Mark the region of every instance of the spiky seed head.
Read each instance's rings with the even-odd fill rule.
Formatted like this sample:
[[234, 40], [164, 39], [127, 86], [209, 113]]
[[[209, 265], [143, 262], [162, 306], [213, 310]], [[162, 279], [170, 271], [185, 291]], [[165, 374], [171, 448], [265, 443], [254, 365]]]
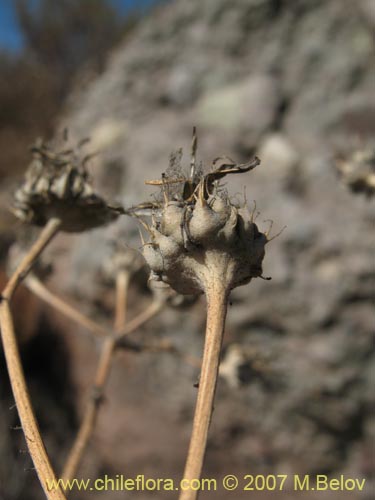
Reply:
[[[179, 293], [184, 294], [206, 293], [213, 279], [219, 279], [228, 290], [247, 283], [253, 278], [262, 276], [262, 266], [267, 238], [252, 220], [248, 210], [232, 204], [225, 191], [219, 189], [217, 180], [231, 173], [243, 173], [254, 168], [253, 163], [246, 165], [225, 165], [205, 175], [201, 175], [194, 188], [194, 195], [187, 199], [177, 200], [163, 199], [158, 208], [158, 221], [155, 217], [153, 223], [149, 229], [150, 241], [143, 246], [143, 254], [151, 270], [151, 278], [168, 284]], [[163, 183], [168, 182], [168, 178], [164, 176]]]

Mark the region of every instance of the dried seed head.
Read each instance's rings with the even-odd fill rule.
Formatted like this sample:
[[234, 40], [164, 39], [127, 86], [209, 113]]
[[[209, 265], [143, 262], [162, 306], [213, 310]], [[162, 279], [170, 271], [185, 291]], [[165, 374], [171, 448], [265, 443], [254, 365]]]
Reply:
[[374, 196], [375, 192], [375, 149], [373, 143], [372, 146], [360, 149], [355, 151], [350, 155], [344, 158], [336, 158], [335, 166], [343, 182], [355, 193], [360, 193], [364, 194], [368, 197]]
[[128, 246], [122, 242], [117, 241], [113, 243], [113, 252], [111, 256], [103, 262], [102, 269], [102, 277], [106, 280], [114, 282], [119, 272], [124, 272], [130, 276], [135, 274], [145, 267], [145, 261], [139, 251]]
[[23, 221], [40, 226], [45, 225], [48, 220], [54, 217], [62, 220], [62, 230], [69, 232], [78, 232], [100, 226], [115, 220], [122, 211], [121, 207], [111, 207], [99, 196], [95, 194], [89, 181], [85, 163], [89, 157], [81, 157], [78, 151], [70, 150], [56, 153], [41, 141], [37, 141], [36, 145], [32, 148], [33, 158], [26, 172], [24, 182], [15, 193], [14, 210], [15, 215]]
[[[259, 159], [239, 166], [230, 160], [222, 162], [220, 166], [206, 175], [200, 174], [183, 182], [191, 184], [189, 189], [182, 189], [187, 194], [181, 199], [169, 199], [165, 187], [169, 183], [174, 184], [176, 179], [165, 177], [158, 183], [164, 190], [163, 202], [154, 205], [153, 223], [151, 227], [146, 226], [150, 235], [150, 242], [143, 246], [144, 257], [151, 269], [151, 278], [168, 284], [181, 294], [194, 294], [206, 292], [212, 283], [212, 279], [220, 280], [223, 286], [228, 290], [247, 283], [254, 277], [262, 276], [262, 263], [265, 253], [266, 235], [259, 231], [247, 209], [239, 207], [231, 203], [225, 191], [220, 188], [218, 181], [226, 175], [247, 172], [259, 164]], [[136, 215], [142, 215], [142, 207], [138, 213], [135, 206], [130, 212]], [[159, 181], [149, 181], [148, 184], [156, 185]]]
[[194, 304], [197, 300], [198, 296], [196, 295], [184, 295], [180, 294], [174, 290], [167, 284], [153, 279], [149, 279], [148, 286], [152, 293], [154, 297], [154, 301], [159, 303], [164, 304], [171, 308], [182, 309], [187, 308]]

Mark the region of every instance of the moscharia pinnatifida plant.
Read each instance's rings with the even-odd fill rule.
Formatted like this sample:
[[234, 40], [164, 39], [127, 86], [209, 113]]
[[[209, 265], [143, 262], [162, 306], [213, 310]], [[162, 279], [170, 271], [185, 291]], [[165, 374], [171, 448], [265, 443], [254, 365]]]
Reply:
[[56, 153], [46, 144], [39, 140], [32, 148], [33, 159], [26, 172], [24, 182], [14, 194], [14, 213], [21, 221], [40, 226], [44, 226], [49, 221], [56, 218], [60, 220], [60, 229], [67, 232], [79, 232], [101, 226], [115, 220], [121, 212], [121, 207], [109, 206], [99, 195], [95, 193], [91, 184], [86, 164], [90, 156], [82, 157], [79, 146], [76, 150], [72, 149]]
[[[203, 464], [217, 380], [220, 354], [227, 310], [228, 297], [232, 289], [250, 282], [252, 278], [262, 277], [262, 263], [268, 236], [260, 232], [245, 204], [240, 207], [232, 203], [227, 193], [220, 184], [220, 180], [230, 174], [244, 174], [255, 168], [260, 162], [257, 158], [247, 164], [237, 164], [227, 158], [218, 158], [214, 162], [212, 171], [205, 174], [197, 167], [195, 157], [197, 140], [194, 132], [190, 177], [185, 176], [179, 167], [162, 176], [162, 181], [148, 181], [147, 184], [160, 185], [162, 190], [162, 198], [159, 203], [145, 204], [134, 208], [132, 212], [141, 217], [147, 210], [152, 212], [152, 225], [141, 222], [148, 232], [150, 240], [143, 244], [143, 254], [151, 270], [150, 279], [165, 282], [181, 294], [205, 294], [207, 302], [207, 318], [205, 342], [193, 428], [184, 474], [186, 480], [200, 479]], [[198, 491], [188, 490], [181, 493], [180, 500], [192, 500], [198, 497]]]
[[165, 308], [181, 305], [181, 297], [167, 285], [163, 288], [152, 289], [152, 300], [139, 314], [127, 320], [129, 282], [145, 263], [139, 252], [118, 241], [114, 245], [112, 258], [103, 264], [104, 277], [115, 285], [115, 297], [114, 318], [112, 326], [102, 325], [84, 314], [81, 310], [49, 290], [42, 281], [46, 268], [38, 259], [47, 245], [59, 231], [80, 232], [111, 222], [124, 212], [122, 208], [110, 206], [92, 189], [86, 168], [88, 157], [82, 157], [80, 144], [75, 150], [55, 151], [39, 140], [33, 148], [33, 160], [26, 173], [24, 182], [16, 192], [13, 211], [24, 222], [44, 227], [36, 241], [25, 254], [16, 243], [8, 257], [9, 270], [15, 269], [0, 297], [0, 322], [4, 351], [14, 396], [26, 442], [36, 471], [48, 500], [65, 500], [70, 491], [63, 492], [60, 487], [49, 489], [47, 484], [56, 483], [56, 477], [38, 429], [21, 364], [10, 307], [10, 301], [18, 285], [22, 282], [36, 296], [50, 307], [95, 336], [101, 342], [98, 359], [90, 395], [86, 404], [78, 431], [59, 477], [66, 481], [75, 477], [95, 427], [98, 413], [104, 397], [105, 388], [116, 352], [124, 349], [135, 353], [150, 352], [157, 353], [162, 352], [177, 356], [184, 362], [197, 366], [199, 360], [186, 355], [167, 340], [140, 343], [129, 339], [129, 335], [151, 320]]
[[343, 183], [354, 193], [359, 193], [364, 195], [368, 198], [374, 197], [375, 193], [375, 148], [374, 143], [353, 151], [350, 155], [340, 156], [336, 157], [335, 162], [336, 169]]
[[18, 265], [0, 296], [0, 321], [3, 347], [12, 388], [22, 427], [33, 463], [47, 498], [53, 500], [64, 500], [65, 496], [60, 488], [49, 490], [46, 482], [55, 480], [55, 475], [38, 429], [24, 376], [19, 354], [10, 307], [10, 302], [18, 285], [26, 276], [40, 254], [60, 230], [70, 232], [79, 232], [106, 224], [116, 219], [121, 212], [121, 208], [116, 208], [109, 205], [98, 195], [92, 189], [86, 168], [87, 157], [82, 157], [80, 148], [59, 152], [54, 151], [40, 140], [32, 149], [33, 160], [27, 170], [23, 184], [16, 192], [13, 211], [21, 221], [44, 227], [39, 237]]
[[[202, 469], [214, 397], [229, 294], [232, 289], [250, 282], [253, 277], [262, 277], [262, 266], [268, 235], [259, 231], [245, 203], [241, 206], [233, 204], [220, 182], [226, 175], [248, 173], [260, 163], [257, 158], [247, 164], [237, 164], [226, 157], [216, 159], [210, 172], [204, 174], [200, 165], [196, 164], [197, 139], [194, 130], [189, 177], [184, 175], [180, 166], [181, 152], [171, 157], [171, 165], [160, 181], [149, 181], [145, 183], [161, 186], [160, 199], [154, 203], [145, 203], [127, 211], [109, 204], [93, 191], [86, 166], [88, 156], [82, 157], [80, 144], [76, 149], [57, 152], [40, 141], [32, 148], [33, 160], [26, 173], [24, 182], [16, 192], [13, 211], [21, 221], [43, 227], [39, 237], [17, 266], [0, 296], [0, 322], [3, 346], [13, 392], [29, 451], [42, 486], [48, 500], [67, 500], [61, 488], [49, 490], [48, 486], [56, 477], [38, 429], [22, 368], [10, 308], [10, 302], [17, 287], [23, 279], [28, 288], [45, 303], [103, 340], [90, 399], [87, 404], [78, 432], [61, 474], [65, 480], [75, 476], [93, 430], [116, 349], [129, 349], [135, 351], [170, 352], [195, 367], [199, 361], [182, 353], [169, 343], [141, 345], [127, 339], [127, 335], [149, 321], [165, 307], [181, 305], [181, 295], [190, 297], [205, 294], [207, 301], [207, 320], [205, 344], [192, 435], [184, 475], [186, 479], [199, 479]], [[151, 304], [137, 316], [128, 321], [126, 316], [129, 281], [142, 264], [137, 253], [126, 246], [117, 243], [113, 257], [106, 267], [106, 276], [115, 282], [116, 296], [114, 322], [112, 327], [102, 326], [48, 290], [39, 278], [29, 272], [47, 245], [59, 231], [80, 232], [104, 225], [117, 219], [121, 213], [137, 216], [149, 235], [150, 241], [143, 243], [143, 254], [151, 270], [153, 297]], [[199, 493], [190, 490], [181, 493], [181, 500], [194, 500]], [[151, 215], [151, 226], [143, 221], [142, 215]]]

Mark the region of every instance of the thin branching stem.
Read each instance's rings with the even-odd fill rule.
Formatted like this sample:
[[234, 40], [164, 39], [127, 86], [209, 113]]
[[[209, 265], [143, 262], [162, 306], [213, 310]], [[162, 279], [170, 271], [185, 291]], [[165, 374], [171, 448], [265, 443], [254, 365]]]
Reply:
[[65, 316], [99, 337], [104, 338], [110, 335], [116, 335], [116, 345], [119, 347], [127, 347], [125, 338], [139, 328], [159, 313], [164, 308], [164, 304], [156, 300], [151, 303], [145, 310], [131, 320], [116, 333], [112, 330], [95, 322], [85, 315], [75, 307], [70, 304], [50, 290], [34, 275], [29, 275], [25, 281], [25, 285], [39, 298]]
[[27, 445], [41, 484], [46, 496], [50, 500], [64, 500], [65, 496], [59, 488], [49, 490], [56, 478], [41, 436], [33, 410], [24, 375], [19, 354], [10, 308], [7, 301], [3, 301], [0, 305], [0, 318], [3, 346], [7, 364], [9, 376], [21, 423]]
[[29, 290], [42, 300], [65, 316], [78, 324], [100, 338], [106, 337], [109, 333], [107, 329], [89, 318], [77, 309], [53, 293], [34, 275], [30, 274], [25, 281], [25, 284]]
[[[104, 395], [105, 386], [109, 376], [116, 344], [116, 334], [106, 336], [102, 345], [94, 381], [91, 397], [87, 404], [79, 431], [73, 445], [65, 464], [62, 474], [63, 479], [68, 480], [72, 479], [76, 474], [84, 453], [95, 428], [98, 414]], [[116, 304], [114, 326], [115, 330], [122, 331], [125, 327], [129, 278], [129, 273], [120, 270], [116, 278]]]
[[[206, 290], [207, 306], [207, 319], [205, 341], [199, 386], [192, 433], [188, 453], [184, 474], [184, 478], [187, 482], [196, 479], [200, 479], [201, 475], [208, 437], [208, 433], [213, 407], [216, 386], [217, 382], [221, 348], [224, 331], [227, 308], [228, 291], [219, 278], [212, 281], [211, 286]], [[180, 500], [197, 500], [199, 492], [189, 489], [180, 493]]]
[[2, 297], [10, 301], [14, 292], [18, 285], [26, 276], [38, 257], [60, 229], [61, 223], [60, 219], [52, 218], [46, 225], [40, 234], [38, 238], [24, 257], [12, 275], [2, 293]]
[[165, 306], [165, 302], [154, 300], [146, 309], [134, 318], [127, 323], [127, 325], [116, 334], [116, 345], [120, 346], [121, 344], [129, 334], [136, 330], [149, 321], [162, 311]]
[[116, 333], [120, 332], [124, 329], [126, 324], [127, 304], [127, 297], [129, 286], [130, 273], [125, 270], [119, 270], [116, 277], [116, 307], [115, 314], [114, 329]]
[[41, 484], [47, 499], [52, 500], [65, 500], [65, 495], [55, 482], [55, 487], [50, 489], [51, 484], [56, 478], [41, 436], [32, 406], [23, 370], [18, 347], [9, 303], [18, 285], [25, 277], [40, 254], [57, 233], [61, 224], [59, 219], [51, 219], [45, 227], [37, 240], [23, 259], [10, 279], [1, 296], [0, 309], [0, 321], [3, 347], [10, 380], [18, 412], [28, 448]]
[[109, 337], [104, 340], [101, 350], [91, 396], [86, 406], [85, 410], [79, 430], [65, 464], [61, 475], [64, 480], [69, 480], [74, 478], [82, 459], [84, 453], [94, 430], [98, 414], [103, 398], [104, 387], [109, 374], [115, 343], [113, 337]]

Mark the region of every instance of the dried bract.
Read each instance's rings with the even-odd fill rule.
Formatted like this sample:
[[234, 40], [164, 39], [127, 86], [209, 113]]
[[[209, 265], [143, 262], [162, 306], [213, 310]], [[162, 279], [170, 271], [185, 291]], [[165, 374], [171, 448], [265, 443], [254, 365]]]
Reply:
[[26, 172], [24, 182], [15, 193], [15, 198], [13, 210], [16, 216], [23, 221], [43, 227], [50, 218], [59, 218], [62, 222], [61, 229], [68, 232], [79, 232], [106, 224], [116, 219], [122, 211], [121, 207], [111, 207], [98, 195], [93, 191], [86, 167], [86, 162], [89, 157], [82, 157], [79, 151], [71, 150], [56, 152], [51, 149], [42, 141], [38, 141], [32, 149], [33, 158]]

